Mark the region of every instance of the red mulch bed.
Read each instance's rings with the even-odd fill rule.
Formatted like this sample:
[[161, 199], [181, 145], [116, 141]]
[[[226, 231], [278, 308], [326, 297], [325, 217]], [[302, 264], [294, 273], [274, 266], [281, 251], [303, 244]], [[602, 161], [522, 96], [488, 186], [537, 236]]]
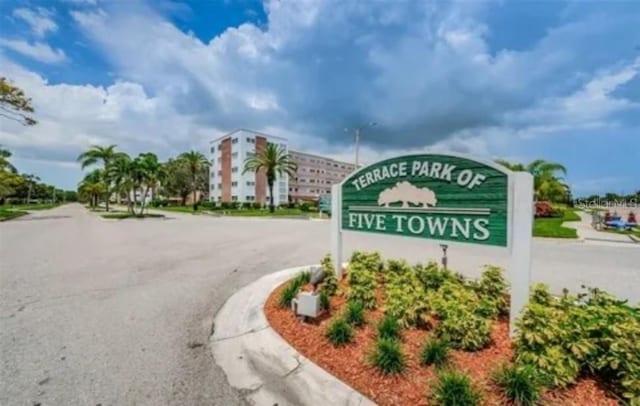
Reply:
[[[284, 284], [272, 292], [265, 305], [265, 314], [272, 327], [300, 353], [380, 405], [428, 405], [428, 392], [431, 382], [435, 380], [435, 370], [433, 366], [425, 367], [419, 364], [418, 356], [423, 342], [431, 332], [417, 329], [403, 330], [402, 345], [408, 361], [403, 375], [389, 376], [381, 373], [367, 362], [367, 357], [375, 344], [375, 331], [372, 325], [382, 317], [380, 309], [366, 312], [367, 325], [356, 330], [354, 341], [348, 345], [336, 349], [325, 336], [325, 331], [333, 316], [339, 314], [346, 299], [339, 294], [332, 298], [330, 311], [312, 322], [302, 322], [289, 310], [278, 306], [279, 296]], [[483, 393], [483, 405], [510, 404], [490, 379], [492, 372], [501, 364], [510, 360], [514, 351], [509, 339], [507, 320], [498, 320], [492, 326], [492, 346], [477, 352], [453, 351], [452, 365], [455, 369], [468, 372], [475, 384]], [[593, 379], [585, 378], [569, 388], [544, 392], [543, 403], [550, 405], [592, 405], [602, 406], [619, 404], [616, 400], [608, 397], [606, 391]], [[339, 292], [346, 292], [346, 281], [342, 281]], [[382, 292], [378, 292], [378, 301], [382, 299]], [[304, 290], [310, 290], [310, 286], [306, 286]]]

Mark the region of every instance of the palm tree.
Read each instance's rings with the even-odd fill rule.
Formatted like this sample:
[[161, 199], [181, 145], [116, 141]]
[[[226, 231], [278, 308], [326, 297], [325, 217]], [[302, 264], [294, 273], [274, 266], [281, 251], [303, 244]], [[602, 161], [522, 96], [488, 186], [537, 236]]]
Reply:
[[89, 199], [90, 204], [91, 208], [97, 206], [99, 197], [105, 193], [106, 187], [103, 181], [104, 177], [103, 171], [100, 169], [96, 169], [85, 176], [83, 180], [80, 183], [78, 189], [79, 194]]
[[106, 190], [107, 198], [105, 199], [106, 211], [109, 211], [110, 190], [109, 167], [112, 162], [123, 155], [122, 151], [117, 153], [116, 149], [117, 145], [101, 146], [93, 145], [86, 151], [80, 154], [77, 159], [81, 164], [81, 168], [83, 169], [89, 166], [102, 162], [104, 171]]
[[269, 189], [270, 201], [270, 211], [274, 212], [275, 209], [274, 205], [273, 186], [277, 175], [281, 176], [285, 175], [293, 176], [297, 170], [297, 166], [291, 159], [289, 155], [284, 148], [279, 147], [275, 144], [269, 142], [264, 149], [258, 153], [247, 157], [244, 163], [244, 167], [243, 174], [250, 171], [257, 173], [261, 171], [265, 172]]
[[188, 173], [190, 178], [191, 188], [193, 199], [193, 210], [197, 212], [198, 203], [196, 197], [197, 191], [201, 182], [199, 182], [199, 178], [201, 178], [203, 173], [210, 165], [210, 163], [205, 156], [205, 155], [198, 151], [193, 150], [181, 154], [178, 158], [184, 161]]
[[536, 200], [548, 200], [553, 201], [564, 200], [570, 193], [570, 189], [568, 185], [562, 181], [567, 172], [566, 168], [561, 164], [540, 159], [535, 160], [526, 165], [519, 163], [512, 163], [500, 159], [495, 161], [513, 171], [525, 171], [530, 173], [534, 179], [534, 191]]
[[143, 216], [145, 207], [146, 199], [149, 189], [157, 187], [164, 177], [164, 170], [163, 166], [159, 161], [156, 155], [152, 153], [142, 153], [131, 162], [130, 175], [133, 186], [134, 194], [134, 201], [136, 191], [141, 190], [141, 207], [139, 215]]
[[127, 199], [127, 206], [129, 211], [133, 212], [133, 208], [131, 202], [131, 190], [133, 187], [133, 183], [131, 178], [132, 162], [131, 158], [127, 154], [123, 153], [110, 164], [108, 177], [113, 183], [113, 189], [117, 195], [117, 201], [119, 204], [122, 193], [126, 193]]

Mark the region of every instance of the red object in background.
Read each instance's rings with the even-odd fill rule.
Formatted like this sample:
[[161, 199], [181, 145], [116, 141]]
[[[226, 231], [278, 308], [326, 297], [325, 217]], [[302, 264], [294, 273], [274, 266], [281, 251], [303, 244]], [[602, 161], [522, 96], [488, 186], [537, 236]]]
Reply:
[[611, 213], [608, 211], [606, 211], [604, 219], [605, 224], [606, 223], [610, 221], [611, 221]]
[[551, 217], [554, 213], [552, 205], [548, 202], [544, 201], [539, 201], [535, 203], [535, 217]]
[[627, 223], [636, 223], [636, 218], [634, 213], [633, 212], [629, 212], [628, 216]]

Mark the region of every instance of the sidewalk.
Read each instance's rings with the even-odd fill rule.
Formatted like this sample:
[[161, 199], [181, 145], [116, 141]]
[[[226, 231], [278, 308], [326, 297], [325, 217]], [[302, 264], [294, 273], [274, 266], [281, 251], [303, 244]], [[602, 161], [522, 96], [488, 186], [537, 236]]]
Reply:
[[591, 214], [581, 211], [575, 213], [577, 213], [581, 218], [581, 222], [564, 222], [562, 226], [576, 229], [579, 238], [586, 242], [597, 243], [620, 244], [628, 245], [637, 243], [636, 241], [627, 235], [595, 230], [591, 224]]
[[277, 286], [309, 266], [287, 269], [267, 275], [246, 286], [230, 297], [216, 316], [211, 344], [215, 361], [223, 370], [230, 385], [239, 390], [246, 401], [254, 405], [293, 405], [342, 405], [346, 406], [375, 405], [370, 400], [310, 361], [295, 350], [270, 327], [262, 309], [269, 295]]

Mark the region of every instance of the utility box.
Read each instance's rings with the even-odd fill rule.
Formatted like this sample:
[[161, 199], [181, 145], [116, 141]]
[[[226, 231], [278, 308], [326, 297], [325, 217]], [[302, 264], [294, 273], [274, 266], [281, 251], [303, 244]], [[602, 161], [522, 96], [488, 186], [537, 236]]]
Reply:
[[296, 299], [292, 299], [292, 309], [296, 315], [304, 316], [309, 317], [316, 317], [320, 314], [321, 308], [320, 303], [320, 299], [318, 294], [314, 292], [301, 292]]

